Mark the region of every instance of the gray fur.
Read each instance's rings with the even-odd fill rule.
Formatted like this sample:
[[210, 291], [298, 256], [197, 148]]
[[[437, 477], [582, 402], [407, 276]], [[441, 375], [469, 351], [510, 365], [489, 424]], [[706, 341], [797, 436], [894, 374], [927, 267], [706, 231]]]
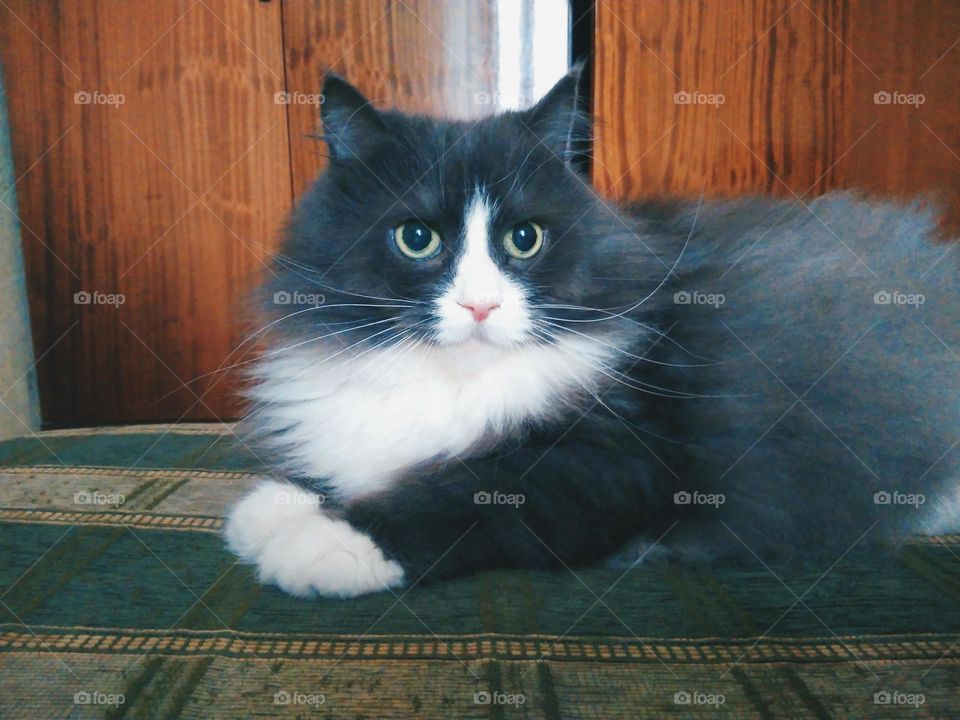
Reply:
[[[751, 548], [831, 548], [840, 552], [859, 539], [899, 538], [904, 532], [945, 532], [960, 529], [957, 502], [960, 473], [960, 336], [956, 284], [958, 254], [951, 244], [933, 243], [935, 216], [919, 206], [864, 201], [849, 193], [834, 193], [802, 206], [771, 200], [737, 201], [702, 207], [697, 223], [700, 228], [685, 251], [671, 290], [724, 295], [722, 305], [665, 305], [665, 314], [678, 324], [670, 335], [691, 352], [721, 362], [672, 372], [684, 390], [739, 397], [668, 401], [676, 427], [689, 446], [662, 448], [690, 482], [726, 495], [726, 503], [712, 516], [714, 536], [730, 542], [733, 531]], [[923, 504], [877, 504], [874, 494], [884, 492], [922, 496]], [[876, 293], [922, 295], [922, 304], [877, 304]], [[689, 226], [691, 209], [675, 218], [678, 229]], [[691, 362], [691, 356], [674, 349], [669, 353], [676, 362]], [[710, 534], [696, 528], [701, 544]]]

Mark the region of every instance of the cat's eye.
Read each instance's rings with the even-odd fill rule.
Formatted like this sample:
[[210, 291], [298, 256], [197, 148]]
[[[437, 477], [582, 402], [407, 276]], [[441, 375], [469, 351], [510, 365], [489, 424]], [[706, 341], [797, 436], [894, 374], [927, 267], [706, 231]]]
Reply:
[[542, 227], [533, 221], [525, 221], [516, 225], [504, 235], [504, 247], [509, 255], [518, 259], [527, 259], [535, 255], [542, 247], [544, 233]]
[[430, 258], [438, 254], [441, 248], [441, 238], [437, 232], [422, 222], [415, 220], [411, 220], [400, 224], [393, 231], [393, 238], [400, 251], [406, 256], [412, 259], [421, 260]]

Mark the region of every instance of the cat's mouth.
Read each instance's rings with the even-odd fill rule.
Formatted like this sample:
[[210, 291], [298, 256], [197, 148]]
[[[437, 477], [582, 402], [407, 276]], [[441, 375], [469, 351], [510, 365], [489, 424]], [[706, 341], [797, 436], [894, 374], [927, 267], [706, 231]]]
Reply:
[[502, 333], [498, 333], [495, 329], [483, 324], [478, 324], [464, 328], [458, 333], [459, 338], [452, 340], [452, 344], [463, 343], [479, 343], [493, 345], [502, 345], [509, 344], [506, 339], [502, 337]]
[[475, 339], [492, 341], [496, 333], [490, 330], [488, 325], [481, 323], [477, 323], [468, 330], [466, 335], [468, 339]]
[[438, 344], [452, 347], [470, 345], [475, 347], [482, 346], [493, 348], [508, 348], [517, 346], [527, 339], [526, 334], [511, 328], [504, 328], [490, 322], [476, 322], [453, 327], [441, 325], [440, 329], [435, 337]]

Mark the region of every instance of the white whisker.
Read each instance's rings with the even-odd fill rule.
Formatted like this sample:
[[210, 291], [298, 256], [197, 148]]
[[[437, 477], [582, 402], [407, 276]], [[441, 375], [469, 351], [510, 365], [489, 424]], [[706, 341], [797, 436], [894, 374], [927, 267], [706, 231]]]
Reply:
[[[372, 346], [334, 366], [326, 369], [323, 373], [313, 379], [319, 379], [355, 361], [361, 357], [414, 331], [415, 327], [425, 321], [421, 321], [408, 328], [402, 330], [382, 341]], [[286, 379], [286, 382], [291, 382], [299, 378], [306, 372], [322, 365], [353, 348], [363, 344], [377, 336], [390, 331], [395, 328], [387, 328], [348, 346], [328, 356], [324, 356], [300, 369], [298, 372]], [[277, 401], [261, 400], [257, 405], [256, 409], [248, 413], [245, 419], [248, 421]], [[306, 396], [303, 400], [310, 400]]]
[[[297, 347], [346, 333], [361, 330], [368, 327], [389, 322], [394, 322], [399, 318], [389, 318], [371, 322], [361, 320], [353, 322], [366, 323], [355, 327], [346, 328], [320, 336], [310, 338], [291, 345], [274, 350], [250, 359], [219, 367], [212, 371], [202, 374], [191, 380], [185, 382], [161, 398], [165, 397], [204, 378], [246, 365], [257, 363], [265, 358], [291, 350]], [[242, 342], [228, 355], [227, 359], [235, 353], [244, 344], [251, 338]]]
[[[665, 441], [675, 443], [679, 442], [661, 436], [646, 429], [629, 423], [606, 403], [603, 401], [602, 397], [581, 382], [577, 377], [575, 373], [571, 373], [571, 377], [600, 405], [604, 408], [620, 422], [648, 450], [672, 474], [677, 477], [675, 473], [648, 447], [636, 435], [633, 431], [633, 427], [644, 433]], [[572, 356], [574, 356], [570, 353], [566, 353]]]
[[694, 214], [690, 229], [682, 247], [674, 263], [654, 289], [649, 292], [646, 296], [636, 303], [619, 312], [609, 313], [608, 317], [600, 318], [589, 320], [583, 320], [580, 322], [600, 322], [619, 317], [623, 317], [641, 306], [662, 288], [668, 280], [674, 274], [686, 251], [695, 228], [703, 200], [703, 195], [701, 195]]
[[577, 331], [558, 323], [550, 321], [546, 319], [539, 321], [550, 326], [585, 338], [590, 340], [640, 361], [670, 367], [684, 368], [689, 367], [708, 367], [721, 364], [726, 361], [720, 361], [708, 363], [692, 364], [687, 364], [669, 363], [655, 360], [642, 356], [637, 355], [617, 346], [605, 342], [588, 334]]
[[[612, 373], [626, 378], [630, 377], [605, 364], [586, 361], [596, 370], [614, 381], [638, 391], [657, 396], [674, 399], [712, 399], [732, 397], [738, 396], [731, 396], [706, 395], [674, 390], [651, 384], [632, 378], [628, 381], [617, 378]], [[551, 333], [541, 326], [538, 331], [557, 343], [566, 342], [564, 338]], [[661, 391], [663, 394], [653, 392], [644, 388], [650, 388]]]
[[[688, 355], [695, 358], [707, 361], [706, 365], [711, 365], [722, 364], [728, 361], [717, 361], [697, 354], [686, 348], [677, 341], [654, 327], [631, 318], [624, 317], [623, 319], [632, 322], [667, 341]], [[543, 316], [540, 320], [556, 321], [560, 323], [581, 322], [580, 320]], [[606, 311], [595, 310], [598, 312], [604, 312]], [[566, 329], [566, 326], [562, 326]]]

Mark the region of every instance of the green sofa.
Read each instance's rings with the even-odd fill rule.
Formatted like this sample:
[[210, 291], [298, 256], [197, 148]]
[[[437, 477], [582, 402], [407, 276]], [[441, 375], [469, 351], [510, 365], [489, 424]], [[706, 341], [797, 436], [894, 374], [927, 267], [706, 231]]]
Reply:
[[355, 718], [806, 718], [960, 717], [960, 536], [919, 539], [882, 563], [855, 548], [833, 565], [779, 577], [758, 562], [687, 567], [654, 562], [623, 571], [604, 568], [551, 572], [499, 572], [349, 600], [301, 600], [258, 584], [249, 568], [235, 563], [219, 536], [224, 509], [263, 473], [254, 458], [223, 424], [56, 430], [0, 444], [0, 718], [111, 717], [140, 718], [278, 717]]

